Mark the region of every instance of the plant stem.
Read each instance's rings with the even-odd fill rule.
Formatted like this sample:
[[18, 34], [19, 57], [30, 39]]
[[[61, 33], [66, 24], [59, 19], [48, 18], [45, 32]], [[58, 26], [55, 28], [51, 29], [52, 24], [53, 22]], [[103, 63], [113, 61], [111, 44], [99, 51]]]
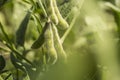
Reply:
[[47, 16], [47, 14], [45, 9], [43, 5], [41, 0], [37, 0], [39, 1], [39, 5], [40, 5], [45, 15], [46, 18]]
[[17, 55], [23, 59], [30, 64], [34, 66], [32, 62], [31, 62], [23, 56], [22, 57], [21, 53], [16, 50], [15, 47], [8, 44], [4, 41], [3, 44], [4, 44], [12, 51]]
[[0, 46], [0, 50], [2, 50], [6, 52], [10, 52], [10, 51]]
[[11, 73], [3, 80], [8, 80], [8, 79], [12, 74]]
[[75, 23], [75, 22], [79, 15], [80, 14], [80, 10], [84, 2], [84, 0], [82, 0], [80, 6], [79, 4], [78, 13], [76, 13], [76, 14], [71, 22], [70, 26], [66, 32], [64, 34], [61, 39], [61, 42], [62, 44], [70, 32], [73, 27], [73, 26]]
[[106, 1], [105, 6], [106, 6], [119, 13], [120, 13], [120, 9], [112, 4], [113, 3], [107, 2]]
[[2, 32], [4, 35], [7, 41], [7, 43], [8, 41], [11, 46], [12, 44], [7, 34], [4, 29], [2, 24], [1, 23], [0, 21], [0, 27], [2, 31]]
[[3, 70], [5, 71], [1, 71], [0, 74], [0, 75], [9, 71], [10, 70]]

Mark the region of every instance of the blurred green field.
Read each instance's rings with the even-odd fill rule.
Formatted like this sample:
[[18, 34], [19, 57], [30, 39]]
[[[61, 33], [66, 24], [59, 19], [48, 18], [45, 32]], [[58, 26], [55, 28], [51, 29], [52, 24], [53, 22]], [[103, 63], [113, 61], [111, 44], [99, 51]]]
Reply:
[[[48, 7], [45, 2], [46, 0], [0, 0], [0, 55], [5, 59], [5, 63], [0, 58], [0, 80], [120, 80], [120, 0], [56, 0], [58, 8], [63, 18], [67, 21], [69, 25], [69, 29], [63, 30], [57, 28], [61, 43], [66, 53], [67, 57], [66, 61], [60, 60], [56, 61], [56, 63], [52, 65], [47, 63], [49, 56], [44, 54], [45, 51], [44, 48], [32, 49], [31, 46], [37, 40], [39, 36], [42, 32], [44, 28], [43, 26], [47, 20], [43, 8], [44, 6], [46, 11]], [[20, 26], [24, 26], [20, 33], [19, 39], [17, 39], [19, 32]], [[44, 4], [41, 7], [40, 1]], [[24, 35], [25, 27], [27, 26], [25, 34]], [[4, 68], [2, 68], [3, 64], [5, 64]], [[44, 41], [42, 38], [40, 42]], [[6, 34], [8, 37], [7, 39]]]

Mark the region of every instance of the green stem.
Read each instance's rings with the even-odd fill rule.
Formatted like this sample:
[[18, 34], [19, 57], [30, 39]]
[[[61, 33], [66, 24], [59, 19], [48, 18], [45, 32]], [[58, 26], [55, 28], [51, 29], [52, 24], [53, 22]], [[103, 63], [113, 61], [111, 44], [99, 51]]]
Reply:
[[45, 17], [47, 17], [47, 13], [43, 5], [41, 0], [37, 0], [39, 1], [39, 5], [40, 5], [45, 15]]
[[16, 71], [16, 80], [19, 80], [19, 72], [17, 68]]
[[116, 6], [115, 6], [111, 3], [110, 2], [106, 2], [105, 5], [106, 6], [119, 13], [120, 13], [120, 9]]
[[4, 73], [9, 72], [9, 70], [3, 70], [5, 71], [1, 71], [0, 74], [0, 75]]
[[71, 22], [70, 26], [66, 32], [64, 34], [61, 39], [61, 42], [62, 44], [70, 32], [73, 27], [74, 23], [75, 25], [76, 20], [78, 17], [80, 13], [80, 11], [79, 11], [81, 8], [84, 2], [84, 0], [82, 0], [78, 10], [79, 12], [76, 14]]
[[2, 24], [1, 23], [0, 21], [0, 26], [1, 30], [5, 37], [7, 41], [7, 43], [8, 41], [11, 46], [12, 44], [7, 34], [4, 29]]
[[3, 80], [8, 80], [8, 79], [12, 74], [11, 73]]
[[27, 59], [21, 55], [21, 53], [16, 50], [14, 46], [11, 46], [4, 41], [3, 44], [4, 44], [12, 51], [17, 55], [23, 59], [30, 64], [34, 66], [32, 62], [31, 62]]
[[64, 34], [61, 39], [61, 42], [62, 44], [70, 32], [73, 27], [74, 24], [77, 18], [77, 17], [78, 16], [74, 17], [71, 23], [69, 28], [68, 29]]

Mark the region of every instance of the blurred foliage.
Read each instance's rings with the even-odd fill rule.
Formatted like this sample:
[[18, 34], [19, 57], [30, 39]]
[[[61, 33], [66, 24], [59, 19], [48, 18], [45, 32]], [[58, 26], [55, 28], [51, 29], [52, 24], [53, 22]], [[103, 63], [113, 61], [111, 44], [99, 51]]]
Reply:
[[[48, 0], [0, 0], [0, 80], [120, 80], [120, 24], [120, 0], [56, 0], [58, 8], [63, 18], [67, 21], [70, 26], [67, 30], [60, 30], [58, 27], [57, 29], [60, 36], [63, 47], [67, 55], [67, 62], [59, 62], [59, 61], [52, 65], [48, 64], [47, 63], [49, 56], [44, 53], [46, 50], [43, 49], [44, 38], [43, 35], [46, 30], [44, 26], [48, 19], [47, 15], [49, 14], [46, 11], [47, 9], [45, 1]], [[40, 39], [38, 44], [40, 48], [36, 49], [32, 49], [31, 47], [36, 40]]]

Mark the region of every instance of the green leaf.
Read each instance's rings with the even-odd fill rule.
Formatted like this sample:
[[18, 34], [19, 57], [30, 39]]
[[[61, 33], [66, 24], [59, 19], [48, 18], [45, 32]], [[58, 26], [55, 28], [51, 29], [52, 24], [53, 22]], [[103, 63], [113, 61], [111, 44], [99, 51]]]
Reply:
[[8, 0], [0, 0], [0, 7], [4, 5]]
[[16, 36], [16, 43], [21, 46], [24, 46], [25, 39], [25, 35], [26, 33], [27, 27], [30, 17], [31, 13], [29, 12], [28, 12], [21, 23], [18, 30], [17, 29]]
[[112, 10], [117, 12], [120, 13], [120, 9], [116, 6], [109, 2], [106, 2], [105, 5], [107, 7], [112, 9]]
[[10, 74], [8, 74], [6, 78], [3, 80], [12, 80], [11, 74], [12, 76], [11, 72]]
[[32, 16], [32, 17], [36, 26], [37, 26], [37, 29], [40, 34], [42, 27], [42, 26], [41, 22], [37, 16], [35, 15]]
[[38, 4], [40, 8], [41, 8], [43, 12], [45, 17], [47, 17], [47, 14], [44, 6], [41, 0], [38, 0]]
[[47, 21], [43, 29], [41, 34], [39, 36], [37, 40], [33, 43], [31, 48], [36, 49], [42, 46], [44, 42], [44, 34], [49, 24]]
[[111, 9], [112, 9], [114, 16], [116, 24], [117, 24], [119, 36], [120, 38], [120, 9], [117, 4], [116, 6], [109, 2], [105, 3], [105, 5]]
[[34, 0], [23, 0], [21, 1], [25, 2], [29, 4], [33, 4], [31, 5], [35, 6], [35, 4]]
[[[15, 57], [13, 53], [10, 54], [12, 64], [13, 64], [15, 68], [19, 69], [28, 74], [26, 79], [25, 80], [27, 80], [28, 79], [29, 80], [29, 78], [30, 76], [30, 80], [31, 80], [36, 79], [32, 76], [35, 76], [35, 69], [34, 71], [33, 66], [27, 64], [16, 58], [16, 55]], [[28, 76], [29, 74], [29, 77]]]
[[4, 80], [3, 79], [0, 75], [0, 80]]
[[[37, 76], [36, 72], [36, 68], [34, 68], [31, 66], [25, 64], [24, 66], [28, 75], [26, 76], [29, 76], [30, 80], [36, 80], [36, 76]], [[35, 69], [35, 70], [34, 71], [34, 69]]]
[[16, 58], [12, 52], [10, 55], [10, 57], [11, 61], [15, 68], [22, 70], [24, 73], [25, 71], [25, 69], [22, 64], [22, 61]]
[[5, 30], [4, 29], [3, 25], [2, 25], [0, 21], [0, 27], [2, 32], [5, 37], [6, 40], [11, 46], [12, 44]]
[[30, 2], [26, 0], [21, 0], [24, 2], [30, 4]]
[[114, 16], [116, 24], [117, 24], [118, 28], [119, 36], [120, 34], [120, 13], [114, 12]]
[[0, 70], [1, 72], [4, 68], [6, 64], [4, 57], [1, 55], [0, 56]]
[[30, 79], [28, 75], [22, 80], [30, 80]]

